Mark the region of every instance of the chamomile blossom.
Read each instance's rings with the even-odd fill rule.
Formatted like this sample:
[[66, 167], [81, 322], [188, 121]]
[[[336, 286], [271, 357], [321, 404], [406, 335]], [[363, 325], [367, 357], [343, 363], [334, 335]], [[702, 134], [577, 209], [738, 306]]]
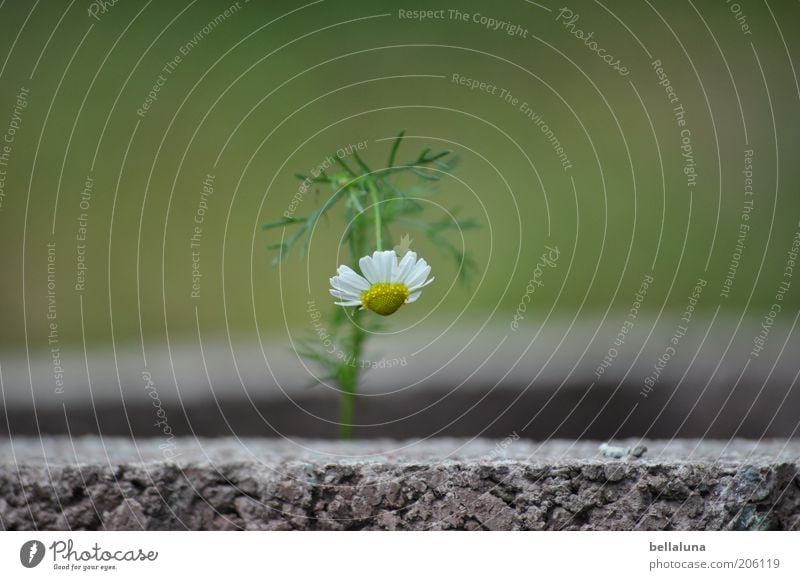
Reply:
[[408, 251], [400, 259], [394, 250], [376, 251], [370, 256], [364, 256], [359, 261], [362, 276], [346, 265], [341, 265], [337, 270], [337, 276], [330, 278], [330, 294], [339, 301], [334, 304], [342, 306], [357, 306], [384, 316], [392, 315], [404, 304], [415, 302], [421, 294], [421, 289], [431, 283], [435, 278], [427, 279], [432, 269], [423, 258], [417, 259], [416, 252]]

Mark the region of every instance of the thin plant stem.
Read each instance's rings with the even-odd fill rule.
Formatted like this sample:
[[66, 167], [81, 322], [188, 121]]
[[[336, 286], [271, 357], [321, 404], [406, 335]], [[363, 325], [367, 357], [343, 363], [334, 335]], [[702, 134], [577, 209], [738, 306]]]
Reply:
[[364, 210], [357, 198], [355, 194], [351, 190], [350, 195], [351, 201], [356, 209], [361, 214]]
[[373, 206], [375, 226], [376, 248], [378, 251], [382, 251], [382, 221], [380, 203], [377, 191], [371, 180], [368, 183], [368, 188], [373, 202]]
[[341, 385], [342, 391], [340, 398], [340, 418], [339, 437], [343, 440], [348, 440], [352, 439], [352, 427], [354, 419], [355, 401], [355, 385], [345, 385]]
[[367, 335], [359, 322], [361, 311], [356, 309], [352, 316], [353, 326], [345, 346], [349, 359], [344, 361], [338, 372], [338, 382], [341, 390], [340, 405], [340, 439], [351, 439], [355, 413], [355, 407], [360, 370], [363, 345]]

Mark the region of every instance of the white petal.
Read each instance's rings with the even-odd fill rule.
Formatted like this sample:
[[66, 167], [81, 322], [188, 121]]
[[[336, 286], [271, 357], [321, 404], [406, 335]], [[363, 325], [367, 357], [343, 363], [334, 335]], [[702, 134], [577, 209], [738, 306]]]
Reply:
[[361, 277], [355, 278], [351, 276], [337, 276], [330, 279], [330, 283], [333, 288], [350, 292], [359, 296], [369, 288], [369, 283]]
[[360, 300], [348, 300], [350, 301], [337, 302], [333, 303], [336, 305], [343, 306], [356, 306], [361, 305], [361, 304]]
[[378, 282], [392, 282], [392, 276], [397, 267], [397, 254], [392, 250], [387, 251], [377, 251], [373, 253], [373, 263], [375, 264], [378, 276]]
[[421, 285], [427, 278], [432, 268], [426, 263], [424, 259], [420, 259], [417, 263], [415, 267], [406, 279], [406, 284], [409, 288]]
[[342, 283], [342, 281], [335, 278], [331, 280], [332, 290], [340, 293], [344, 295], [350, 296], [354, 299], [361, 296], [363, 292], [359, 290]]
[[354, 286], [350, 283], [337, 276], [330, 279], [331, 287], [335, 290], [339, 291], [356, 296], [360, 296], [364, 292], [358, 288]]
[[422, 284], [417, 285], [408, 287], [409, 292], [413, 292], [417, 291], [433, 282], [435, 279], [435, 277], [432, 277]]
[[414, 277], [417, 274], [426, 268], [428, 265], [424, 258], [420, 258], [416, 262], [411, 269], [407, 278], [407, 280]]
[[357, 288], [364, 290], [369, 289], [370, 285], [368, 281], [346, 265], [342, 265], [336, 270], [339, 277]]
[[364, 256], [359, 261], [359, 265], [363, 275], [369, 282], [373, 284], [379, 282], [379, 272], [373, 259], [371, 256]]
[[393, 276], [397, 271], [399, 267], [399, 258], [394, 250], [391, 250], [388, 254], [388, 259], [389, 263], [388, 268], [388, 276], [387, 281], [393, 281]]
[[399, 262], [398, 267], [393, 275], [392, 282], [404, 282], [408, 275], [410, 273], [416, 262], [416, 253], [414, 252], [408, 251]]
[[352, 301], [354, 300], [360, 302], [360, 294], [354, 294], [344, 291], [334, 289], [330, 289], [329, 292], [333, 297], [342, 300]]
[[417, 292], [413, 293], [407, 298], [405, 303], [408, 304], [415, 302], [420, 296], [422, 292]]

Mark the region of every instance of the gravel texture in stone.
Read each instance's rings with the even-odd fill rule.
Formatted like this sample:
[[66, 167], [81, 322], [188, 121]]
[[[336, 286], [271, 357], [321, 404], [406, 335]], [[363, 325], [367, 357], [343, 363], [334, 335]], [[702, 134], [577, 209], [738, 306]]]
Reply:
[[600, 452], [600, 442], [528, 441], [512, 437], [502, 440], [336, 441], [243, 439], [101, 439], [94, 437], [17, 438], [0, 442], [0, 528], [10, 530], [140, 530], [190, 529], [327, 530], [360, 529], [390, 530], [609, 530], [800, 529], [800, 441], [620, 441], [613, 444], [627, 450], [641, 444], [648, 449], [642, 456], [609, 457]]

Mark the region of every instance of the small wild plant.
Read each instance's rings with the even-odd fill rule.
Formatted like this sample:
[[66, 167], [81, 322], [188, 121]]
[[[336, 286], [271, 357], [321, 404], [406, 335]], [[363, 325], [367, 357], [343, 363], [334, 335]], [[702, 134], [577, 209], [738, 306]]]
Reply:
[[466, 284], [476, 268], [475, 261], [464, 251], [450, 241], [448, 234], [478, 227], [472, 219], [459, 220], [457, 210], [441, 219], [431, 221], [424, 219], [426, 207], [425, 199], [433, 193], [435, 183], [455, 169], [457, 160], [448, 149], [437, 153], [426, 147], [413, 159], [403, 163], [397, 161], [404, 135], [402, 130], [393, 143], [385, 166], [373, 171], [355, 150], [350, 163], [338, 155], [332, 156], [339, 168], [335, 173], [321, 172], [316, 176], [296, 175], [301, 181], [330, 186], [331, 194], [308, 215], [301, 217], [285, 217], [263, 225], [264, 229], [283, 228], [282, 240], [269, 248], [278, 251], [272, 265], [277, 265], [295, 250], [305, 260], [312, 233], [320, 220], [338, 209], [344, 224], [343, 239], [350, 257], [350, 265], [339, 265], [335, 276], [330, 278], [330, 294], [335, 298], [330, 328], [341, 356], [333, 356], [315, 340], [301, 340], [298, 354], [321, 365], [325, 372], [320, 381], [334, 381], [340, 389], [340, 436], [346, 439], [351, 438], [357, 392], [363, 369], [360, 364], [366, 341], [381, 328], [383, 319], [419, 299], [423, 288], [434, 281], [429, 263], [409, 249], [411, 238], [407, 232], [395, 246], [392, 231], [418, 231], [455, 262], [460, 281]]

